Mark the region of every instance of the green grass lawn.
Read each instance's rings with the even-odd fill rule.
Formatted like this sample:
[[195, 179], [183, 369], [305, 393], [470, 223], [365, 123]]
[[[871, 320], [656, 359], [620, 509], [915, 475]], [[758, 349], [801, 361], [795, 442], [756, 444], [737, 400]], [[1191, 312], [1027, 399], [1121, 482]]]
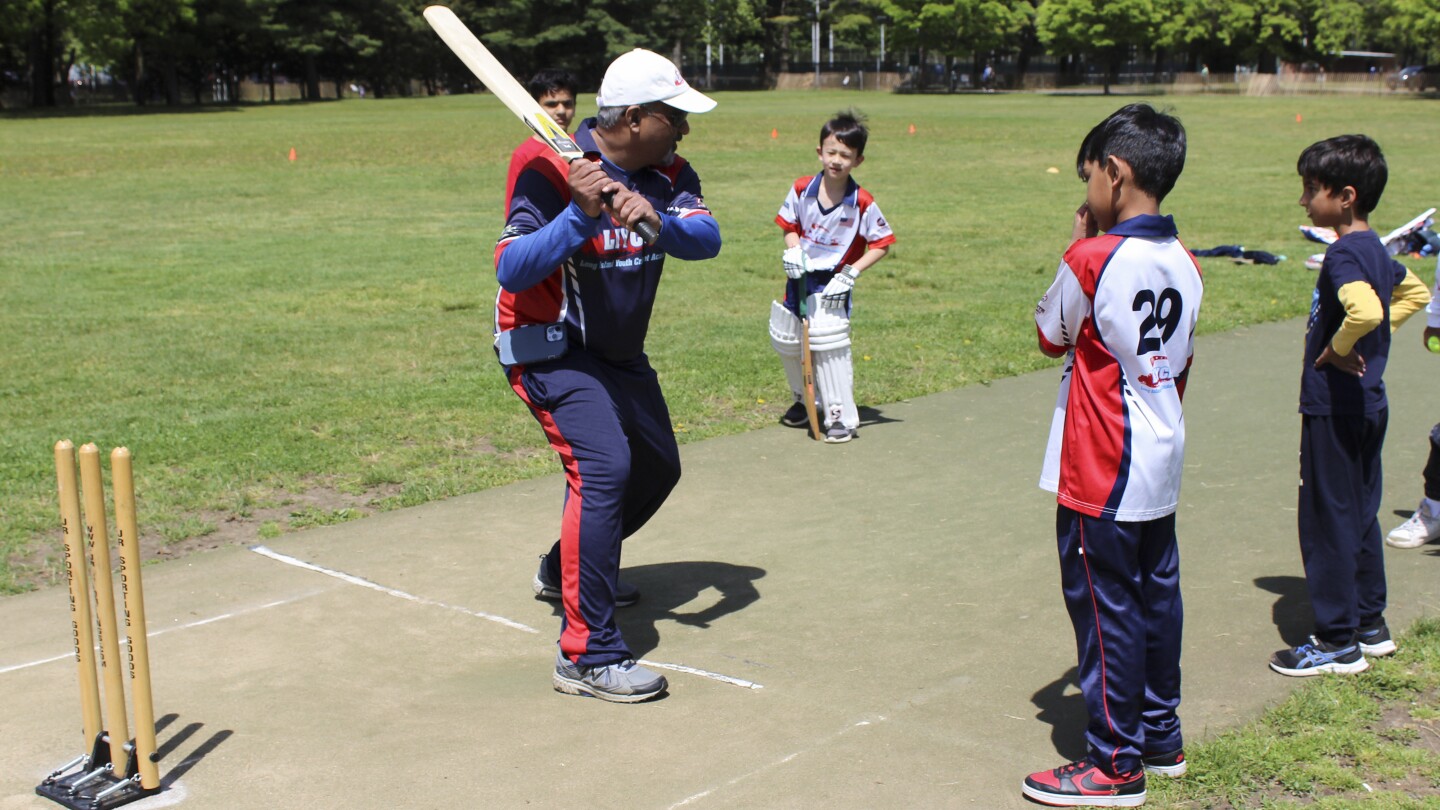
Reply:
[[[490, 348], [493, 245], [501, 226], [504, 164], [521, 134], [509, 114], [488, 95], [83, 116], [0, 116], [0, 333], [5, 336], [0, 385], [0, 594], [53, 583], [62, 575], [51, 447], [61, 438], [129, 446], [135, 454], [143, 541], [171, 553], [217, 538], [256, 537], [481, 489], [558, 469], [530, 416], [503, 383]], [[1033, 348], [1032, 306], [1048, 285], [1083, 193], [1072, 162], [1083, 133], [1127, 98], [976, 95], [954, 97], [791, 92], [720, 95], [716, 112], [697, 117], [681, 150], [697, 167], [725, 238], [722, 256], [706, 263], [670, 262], [648, 342], [683, 442], [772, 424], [789, 400], [766, 330], [769, 302], [782, 288], [781, 239], [772, 219], [791, 180], [813, 170], [816, 132], [827, 114], [853, 103], [869, 115], [873, 134], [858, 179], [873, 192], [900, 239], [891, 256], [863, 277], [855, 311], [857, 397], [874, 405], [1050, 366]], [[1314, 277], [1299, 260], [1319, 247], [1301, 240], [1295, 158], [1314, 139], [1357, 130], [1377, 136], [1388, 155], [1392, 180], [1373, 222], [1384, 231], [1437, 202], [1440, 179], [1434, 102], [1409, 98], [1290, 98], [1182, 97], [1167, 100], [1190, 130], [1187, 171], [1166, 204], [1192, 249], [1235, 243], [1292, 257], [1276, 268], [1208, 260], [1204, 332], [1299, 315], [1307, 309]]]
[[1294, 693], [1257, 720], [1186, 748], [1191, 772], [1182, 779], [1149, 778], [1147, 807], [1177, 810], [1239, 810], [1251, 808], [1305, 807], [1320, 810], [1405, 810], [1440, 807], [1440, 713], [1435, 702], [1440, 690], [1440, 621], [1424, 618], [1396, 639], [1400, 650], [1392, 657], [1372, 660], [1371, 670], [1357, 676], [1320, 676], [1298, 686]]

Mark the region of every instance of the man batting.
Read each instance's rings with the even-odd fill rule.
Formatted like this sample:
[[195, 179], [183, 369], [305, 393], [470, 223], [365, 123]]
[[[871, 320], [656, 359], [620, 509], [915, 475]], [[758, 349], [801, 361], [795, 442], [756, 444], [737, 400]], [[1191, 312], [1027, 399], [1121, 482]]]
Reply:
[[[679, 455], [664, 397], [643, 346], [666, 255], [692, 261], [715, 257], [721, 247], [720, 230], [703, 200], [698, 174], [674, 149], [690, 129], [687, 114], [708, 112], [716, 102], [691, 88], [671, 61], [638, 48], [617, 58], [606, 71], [597, 100], [598, 115], [581, 123], [572, 139], [597, 159], [572, 161], [563, 182], [548, 172], [526, 167], [514, 180], [505, 228], [494, 254], [500, 288], [496, 308], [496, 348], [512, 389], [527, 404], [564, 466], [566, 488], [559, 540], [542, 559], [533, 584], [538, 597], [561, 600], [564, 612], [552, 685], [559, 692], [630, 704], [659, 696], [668, 687], [664, 677], [637, 664], [614, 622], [614, 608], [639, 598], [635, 589], [619, 581], [621, 541], [643, 526], [664, 502], [680, 475]], [[644, 222], [659, 233], [649, 245], [635, 231]]]

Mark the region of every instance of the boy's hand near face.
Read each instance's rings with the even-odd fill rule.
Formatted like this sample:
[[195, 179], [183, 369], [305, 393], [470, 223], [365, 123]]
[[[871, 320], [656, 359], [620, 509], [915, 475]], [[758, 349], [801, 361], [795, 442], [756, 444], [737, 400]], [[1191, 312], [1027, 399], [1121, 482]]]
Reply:
[[1366, 368], [1365, 360], [1357, 351], [1353, 351], [1348, 355], [1341, 356], [1333, 350], [1331, 346], [1327, 345], [1315, 362], [1315, 368], [1320, 369], [1327, 363], [1346, 373], [1358, 376], [1364, 376]]
[[1077, 209], [1072, 230], [1072, 243], [1084, 238], [1091, 238], [1098, 235], [1098, 223], [1092, 215], [1087, 201]]

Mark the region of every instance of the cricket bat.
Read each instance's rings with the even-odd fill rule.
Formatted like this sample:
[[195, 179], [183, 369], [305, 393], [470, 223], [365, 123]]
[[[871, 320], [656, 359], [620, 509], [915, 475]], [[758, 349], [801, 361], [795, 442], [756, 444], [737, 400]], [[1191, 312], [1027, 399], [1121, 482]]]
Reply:
[[821, 431], [815, 403], [816, 399], [812, 356], [809, 335], [810, 326], [806, 308], [806, 298], [802, 296], [798, 305], [801, 322], [801, 349], [802, 375], [806, 410], [812, 439], [821, 440]]
[[[452, 51], [490, 91], [535, 134], [567, 162], [587, 158], [586, 154], [544, 111], [539, 104], [447, 6], [433, 5], [425, 8], [423, 14], [427, 21]], [[652, 244], [659, 235], [648, 222], [639, 222], [634, 229], [647, 244]], [[605, 202], [609, 203], [613, 195], [606, 195]]]

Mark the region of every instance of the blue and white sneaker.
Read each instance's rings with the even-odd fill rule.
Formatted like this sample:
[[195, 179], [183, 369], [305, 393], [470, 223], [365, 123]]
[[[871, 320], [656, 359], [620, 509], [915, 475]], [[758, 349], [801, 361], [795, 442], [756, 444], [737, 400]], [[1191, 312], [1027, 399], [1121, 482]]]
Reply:
[[1397, 647], [1386, 624], [1382, 621], [1378, 626], [1358, 630], [1358, 643], [1363, 656], [1380, 657], [1391, 655], [1397, 651]]
[[1370, 667], [1358, 644], [1353, 642], [1344, 646], [1331, 646], [1311, 636], [1310, 641], [1295, 648], [1277, 651], [1268, 663], [1271, 669], [1286, 676], [1305, 677], [1324, 673], [1353, 674], [1361, 672]]

